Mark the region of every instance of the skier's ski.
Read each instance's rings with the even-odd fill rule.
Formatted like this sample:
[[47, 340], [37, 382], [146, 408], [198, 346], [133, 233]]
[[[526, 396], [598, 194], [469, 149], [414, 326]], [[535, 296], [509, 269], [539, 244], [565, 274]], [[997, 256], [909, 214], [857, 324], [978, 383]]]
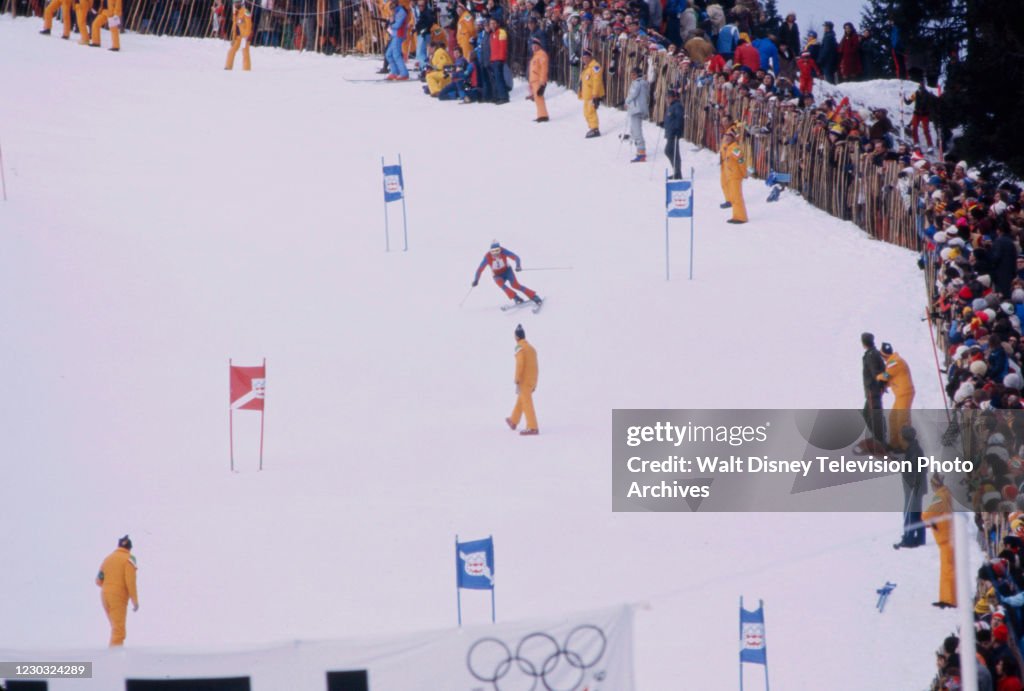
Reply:
[[529, 300], [525, 300], [518, 303], [505, 304], [499, 308], [503, 311], [507, 311], [514, 310], [528, 306], [532, 307], [532, 312], [535, 314], [539, 312], [544, 304], [544, 299], [539, 303]]

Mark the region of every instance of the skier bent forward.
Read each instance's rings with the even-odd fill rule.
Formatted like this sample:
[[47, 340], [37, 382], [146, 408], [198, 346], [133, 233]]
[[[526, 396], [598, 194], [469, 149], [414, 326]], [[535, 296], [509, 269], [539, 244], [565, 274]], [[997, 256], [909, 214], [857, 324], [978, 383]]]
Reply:
[[[472, 285], [477, 286], [484, 268], [489, 265], [492, 271], [494, 283], [512, 300], [517, 304], [525, 302], [514, 290], [519, 290], [531, 300], [539, 305], [543, 302], [536, 292], [518, 282], [515, 272], [521, 270], [521, 261], [518, 255], [503, 247], [496, 240], [491, 243], [489, 251], [484, 257], [476, 271]], [[513, 271], [511, 262], [515, 263], [515, 271]], [[505, 285], [510, 283], [510, 287]]]

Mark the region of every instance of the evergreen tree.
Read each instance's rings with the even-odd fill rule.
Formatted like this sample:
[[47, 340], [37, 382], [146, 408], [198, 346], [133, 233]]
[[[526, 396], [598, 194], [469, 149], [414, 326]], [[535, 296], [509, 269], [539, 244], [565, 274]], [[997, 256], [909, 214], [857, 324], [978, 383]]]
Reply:
[[779, 28], [782, 22], [782, 18], [779, 14], [777, 6], [777, 0], [765, 0], [763, 13], [764, 21], [761, 26], [766, 33], [777, 34]]
[[892, 43], [891, 38], [891, 23], [890, 18], [892, 14], [891, 0], [868, 0], [862, 11], [860, 30], [870, 32], [870, 40], [867, 44], [864, 58], [872, 65], [871, 78], [891, 78], [896, 76]]
[[956, 154], [974, 163], [981, 163], [993, 159], [1002, 161], [1019, 176], [1024, 175], [1024, 82], [1024, 16], [1020, 11], [1019, 0], [967, 0], [965, 18], [968, 29], [964, 60], [952, 60], [948, 68], [947, 86], [942, 101], [941, 115], [945, 128], [963, 125], [963, 136], [957, 143]]

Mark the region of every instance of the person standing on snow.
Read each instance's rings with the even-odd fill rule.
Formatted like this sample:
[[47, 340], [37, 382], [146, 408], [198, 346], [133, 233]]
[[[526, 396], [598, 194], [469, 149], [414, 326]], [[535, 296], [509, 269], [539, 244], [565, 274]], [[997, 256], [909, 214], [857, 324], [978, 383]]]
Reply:
[[126, 626], [127, 606], [130, 599], [134, 612], [139, 608], [136, 581], [137, 566], [135, 559], [131, 554], [132, 542], [127, 534], [119, 539], [117, 549], [105, 558], [95, 580], [97, 586], [101, 587], [101, 601], [111, 626], [110, 647], [122, 646], [126, 637]]
[[951, 491], [944, 485], [943, 474], [933, 473], [930, 482], [935, 498], [922, 515], [922, 520], [932, 528], [935, 541], [939, 548], [940, 556], [940, 571], [939, 600], [931, 604], [937, 608], [957, 607], [955, 572], [955, 556], [952, 532], [953, 508]]
[[[472, 283], [473, 287], [477, 286], [481, 275], [485, 267], [490, 266], [495, 284], [512, 300], [517, 304], [525, 302], [514, 290], [518, 290], [524, 293], [527, 297], [538, 305], [542, 303], [541, 298], [534, 291], [519, 283], [512, 268], [511, 262], [515, 262], [515, 271], [521, 271], [521, 261], [519, 256], [507, 249], [502, 247], [498, 241], [494, 240], [477, 269]], [[506, 283], [510, 283], [510, 287], [506, 287]]]
[[885, 370], [876, 377], [884, 385], [891, 387], [895, 400], [891, 409], [889, 419], [889, 445], [890, 449], [902, 451], [906, 449], [908, 443], [901, 436], [902, 429], [911, 423], [910, 411], [915, 393], [912, 377], [908, 365], [898, 353], [894, 352], [892, 345], [888, 343], [882, 343], [881, 352], [886, 361]]
[[884, 447], [885, 433], [885, 426], [882, 414], [882, 394], [884, 390], [884, 384], [877, 378], [885, 372], [886, 367], [883, 357], [876, 347], [873, 334], [866, 332], [861, 334], [861, 341], [865, 351], [862, 358], [862, 374], [865, 397], [865, 403], [862, 414], [869, 430], [874, 440]]
[[531, 394], [536, 390], [539, 373], [539, 368], [536, 350], [525, 338], [525, 332], [521, 324], [516, 327], [514, 334], [516, 339], [515, 358], [516, 363], [514, 380], [516, 386], [517, 400], [513, 410], [511, 416], [505, 419], [506, 423], [512, 430], [516, 429], [521, 418], [525, 414], [526, 426], [519, 434], [523, 436], [539, 434], [539, 430]]
[[538, 123], [549, 122], [549, 116], [544, 98], [544, 96], [549, 75], [549, 55], [544, 49], [542, 43], [539, 39], [535, 38], [531, 40], [532, 56], [528, 68], [530, 94], [529, 98], [535, 102], [537, 116], [534, 121]]
[[392, 15], [388, 30], [390, 38], [385, 54], [389, 67], [389, 73], [386, 79], [394, 81], [407, 81], [409, 77], [403, 52], [403, 46], [407, 33], [408, 14], [405, 8], [395, 0], [391, 0], [390, 7]]
[[105, 24], [109, 26], [112, 44], [111, 51], [115, 52], [119, 51], [120, 43], [119, 39], [122, 10], [121, 0], [100, 0], [100, 10], [92, 25], [90, 47], [101, 47], [101, 29]]
[[648, 117], [650, 108], [650, 87], [643, 75], [643, 70], [639, 67], [633, 67], [632, 72], [633, 78], [625, 102], [629, 118], [630, 136], [635, 147], [635, 157], [630, 161], [634, 163], [646, 161], [646, 147], [643, 135], [643, 120]]
[[667, 93], [668, 99], [668, 104], [663, 122], [666, 144], [664, 152], [669, 159], [673, 167], [672, 179], [681, 179], [681, 165], [679, 147], [678, 143], [683, 134], [684, 118], [684, 112], [678, 91], [670, 88]]
[[732, 131], [727, 131], [723, 136], [723, 143], [720, 150], [720, 157], [722, 169], [722, 185], [727, 204], [726, 208], [732, 208], [732, 216], [727, 222], [733, 224], [742, 224], [748, 221], [744, 200], [742, 194], [742, 183], [747, 174], [743, 153], [736, 136]]
[[916, 548], [925, 544], [925, 530], [921, 520], [923, 494], [924, 496], [927, 473], [922, 470], [917, 470], [917, 459], [925, 455], [917, 439], [916, 429], [908, 425], [901, 430], [902, 438], [908, 441], [905, 451], [905, 459], [912, 462], [912, 469], [902, 473], [905, 500], [904, 515], [904, 532], [901, 540], [893, 545], [894, 549], [907, 548]]
[[588, 47], [582, 51], [584, 65], [581, 75], [581, 82], [579, 94], [579, 99], [583, 101], [583, 113], [589, 129], [584, 138], [592, 138], [600, 136], [599, 123], [597, 111], [600, 100], [605, 96], [602, 68], [593, 56], [592, 52]]
[[243, 70], [249, 71], [251, 67], [249, 44], [253, 28], [253, 19], [241, 0], [234, 0], [234, 8], [231, 35], [231, 45], [227, 58], [225, 69], [232, 70], [236, 53], [241, 48], [243, 56]]

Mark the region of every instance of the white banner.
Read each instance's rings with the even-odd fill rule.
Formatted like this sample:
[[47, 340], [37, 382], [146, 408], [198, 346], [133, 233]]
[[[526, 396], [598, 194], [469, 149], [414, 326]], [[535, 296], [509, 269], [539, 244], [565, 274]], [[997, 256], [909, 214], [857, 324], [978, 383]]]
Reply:
[[[255, 650], [165, 650], [143, 649], [32, 651], [0, 650], [0, 660], [67, 661], [93, 661], [93, 679], [49, 679], [49, 691], [109, 691], [126, 688], [126, 680], [248, 678], [250, 691], [330, 691], [332, 671], [338, 689], [376, 691], [504, 691], [553, 688], [562, 691], [634, 691], [631, 606], [617, 607], [544, 620], [478, 626], [361, 641], [297, 642]], [[366, 685], [361, 687], [364, 672]]]

